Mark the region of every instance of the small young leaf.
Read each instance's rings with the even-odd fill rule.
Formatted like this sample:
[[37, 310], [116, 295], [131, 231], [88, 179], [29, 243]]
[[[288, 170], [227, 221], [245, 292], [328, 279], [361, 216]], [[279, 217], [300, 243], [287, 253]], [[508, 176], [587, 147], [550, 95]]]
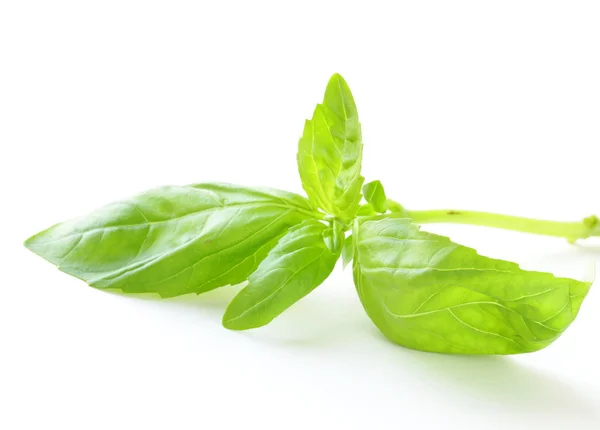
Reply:
[[512, 354], [536, 351], [547, 346], [557, 339], [576, 317], [581, 304], [589, 289], [590, 283], [556, 277], [548, 273], [524, 271], [515, 263], [479, 256], [475, 250], [451, 242], [448, 238], [420, 231], [410, 220], [390, 217], [355, 221], [353, 234], [355, 247], [354, 278], [357, 290], [367, 314], [388, 338], [406, 347], [425, 351], [468, 354]]
[[383, 187], [380, 181], [376, 180], [368, 183], [363, 186], [363, 194], [367, 202], [371, 204], [376, 211], [380, 213], [385, 213], [387, 210], [387, 198]]
[[328, 83], [322, 105], [317, 105], [311, 120], [306, 121], [303, 135], [299, 141], [297, 158], [299, 171], [303, 186], [310, 199], [326, 212], [339, 218], [344, 221], [350, 221], [357, 211], [361, 197], [361, 189], [364, 179], [360, 174], [362, 157], [362, 145], [361, 130], [356, 107], [353, 97], [347, 84], [339, 74], [334, 74]]
[[331, 252], [339, 255], [339, 250], [342, 249], [344, 241], [344, 233], [341, 225], [338, 221], [334, 220], [333, 222], [333, 226], [324, 230], [323, 234], [323, 238], [324, 242]]
[[406, 212], [402, 205], [395, 201], [390, 199], [388, 199], [386, 203], [387, 203], [387, 207], [390, 211], [390, 212], [398, 214], [403, 214]]
[[367, 217], [378, 215], [378, 213], [370, 203], [367, 203], [360, 206], [359, 207], [356, 216]]
[[342, 258], [343, 268], [347, 268], [346, 267], [352, 260], [354, 256], [354, 251], [353, 236], [351, 235], [345, 239], [342, 251]]
[[167, 186], [148, 191], [127, 200], [114, 203], [97, 210], [87, 216], [56, 225], [30, 238], [25, 243], [26, 247], [59, 267], [62, 271], [77, 277], [98, 288], [117, 288], [128, 293], [153, 292], [165, 297], [202, 292], [221, 286], [243, 282], [289, 228], [311, 218], [315, 210], [305, 198], [291, 193], [270, 189], [255, 189], [224, 184], [202, 184], [190, 186]]
[[255, 272], [250, 275], [247, 286], [232, 300], [223, 317], [223, 325], [228, 329], [242, 330], [264, 326], [323, 282], [331, 273], [340, 254], [341, 242], [339, 248], [332, 251], [325, 242], [324, 237], [340, 236], [340, 233], [332, 233], [328, 227], [316, 220], [309, 220], [290, 230], [269, 253]]

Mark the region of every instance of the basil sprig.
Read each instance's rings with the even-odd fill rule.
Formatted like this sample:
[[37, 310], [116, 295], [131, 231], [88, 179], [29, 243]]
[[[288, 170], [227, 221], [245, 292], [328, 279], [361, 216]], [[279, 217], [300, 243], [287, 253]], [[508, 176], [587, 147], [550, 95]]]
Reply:
[[573, 321], [592, 283], [556, 277], [548, 273], [525, 271], [514, 263], [480, 256], [475, 250], [451, 242], [448, 238], [422, 231], [418, 224], [429, 222], [453, 222], [483, 225], [562, 237], [572, 241], [600, 234], [600, 222], [595, 215], [574, 223], [536, 220], [481, 212], [450, 210], [410, 211], [387, 197], [379, 180], [365, 184], [361, 175], [362, 145], [361, 128], [354, 99], [345, 80], [336, 73], [328, 83], [323, 101], [306, 124], [299, 142], [297, 159], [300, 177], [308, 197], [274, 189], [248, 187], [225, 184], [203, 184], [157, 188], [98, 209], [87, 216], [58, 224], [26, 240], [25, 246], [63, 270], [97, 288], [115, 288], [127, 293], [155, 293], [163, 297], [205, 292], [221, 286], [247, 282], [227, 308], [222, 324], [229, 329], [242, 330], [264, 326], [322, 283], [329, 276], [341, 255], [344, 265], [352, 262], [356, 289], [368, 316], [389, 339], [407, 347], [425, 351], [465, 354], [511, 354], [538, 351], [556, 340]]

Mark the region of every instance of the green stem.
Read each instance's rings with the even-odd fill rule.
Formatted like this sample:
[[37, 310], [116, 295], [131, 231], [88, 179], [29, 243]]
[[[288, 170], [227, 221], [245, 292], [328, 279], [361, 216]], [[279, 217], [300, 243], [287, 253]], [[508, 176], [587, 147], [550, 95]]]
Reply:
[[474, 211], [456, 210], [433, 210], [413, 211], [403, 210], [404, 214], [418, 224], [427, 223], [454, 223], [475, 225], [499, 228], [536, 234], [563, 237], [572, 242], [592, 236], [600, 236], [600, 219], [595, 216], [591, 216], [579, 222], [570, 222], [550, 221], [490, 213]]

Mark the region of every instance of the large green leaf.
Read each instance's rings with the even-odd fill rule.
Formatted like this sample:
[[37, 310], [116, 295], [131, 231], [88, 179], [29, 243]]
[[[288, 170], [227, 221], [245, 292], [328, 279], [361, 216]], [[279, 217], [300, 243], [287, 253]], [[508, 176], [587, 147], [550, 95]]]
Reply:
[[576, 317], [581, 304], [589, 289], [590, 283], [556, 277], [548, 273], [524, 271], [515, 263], [479, 256], [475, 250], [451, 242], [448, 238], [421, 231], [407, 219], [385, 217], [377, 219], [356, 221], [353, 232], [355, 248], [354, 277], [357, 290], [367, 314], [384, 334], [393, 341], [410, 348], [436, 352], [474, 354], [510, 354], [536, 351], [545, 347], [557, 339]]
[[362, 146], [361, 129], [353, 97], [347, 84], [340, 75], [335, 74], [328, 83], [322, 105], [317, 105], [311, 120], [306, 121], [304, 131], [299, 143], [297, 156], [299, 171], [303, 186], [309, 197], [323, 210], [345, 221], [350, 221], [356, 213], [361, 197], [361, 188], [364, 178], [360, 175], [362, 156]]
[[231, 329], [242, 330], [264, 326], [323, 282], [331, 273], [340, 254], [342, 243], [335, 238], [343, 237], [338, 228], [337, 232], [316, 220], [309, 220], [290, 230], [269, 253], [257, 269], [249, 278], [249, 283], [231, 302], [223, 318], [223, 325]]
[[117, 288], [130, 293], [152, 292], [167, 297], [194, 292], [199, 293], [224, 285], [240, 283], [248, 277], [290, 227], [312, 217], [315, 210], [306, 198], [291, 193], [270, 189], [255, 189], [224, 184], [200, 184], [189, 186], [166, 186], [140, 194], [130, 199], [110, 204], [84, 217], [56, 225], [28, 239], [25, 244], [31, 250], [56, 265], [65, 272], [75, 276], [98, 288]]

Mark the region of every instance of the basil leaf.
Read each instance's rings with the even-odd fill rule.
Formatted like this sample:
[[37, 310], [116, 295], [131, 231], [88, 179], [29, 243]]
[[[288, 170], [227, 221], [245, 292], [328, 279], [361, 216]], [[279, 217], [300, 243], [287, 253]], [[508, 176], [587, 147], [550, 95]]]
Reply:
[[344, 234], [343, 225], [336, 220], [332, 220], [332, 227], [326, 229], [323, 234], [323, 240], [325, 244], [329, 249], [333, 253], [339, 256], [344, 242]]
[[388, 199], [386, 203], [387, 207], [390, 211], [390, 212], [398, 214], [405, 214], [405, 210], [402, 205], [401, 205], [397, 202], [390, 199]]
[[345, 239], [342, 251], [342, 256], [343, 268], [347, 268], [345, 267], [353, 260], [354, 256], [354, 251], [353, 236], [351, 235]]
[[514, 263], [481, 256], [473, 249], [451, 242], [448, 238], [420, 231], [418, 227], [406, 219], [382, 217], [376, 219], [356, 221], [353, 232], [355, 245], [354, 278], [357, 290], [367, 314], [387, 337], [403, 346], [424, 351], [471, 354], [510, 354], [536, 351], [547, 346], [557, 339], [576, 317], [581, 304], [589, 289], [590, 283], [556, 277], [548, 273], [525, 271]]
[[201, 184], [188, 186], [166, 186], [140, 194], [128, 200], [117, 202], [99, 209], [84, 217], [56, 225], [28, 239], [25, 244], [29, 249], [58, 266], [62, 271], [75, 276], [98, 288], [117, 288], [128, 293], [152, 292], [167, 297], [195, 292], [200, 293], [223, 285], [240, 283], [245, 280], [289, 228], [313, 217], [315, 210], [306, 198], [291, 193], [270, 189], [255, 189], [224, 184]]
[[361, 129], [353, 97], [347, 84], [339, 74], [335, 74], [328, 83], [322, 105], [317, 105], [311, 120], [306, 121], [303, 135], [299, 141], [297, 159], [302, 184], [310, 199], [326, 212], [349, 222], [357, 211], [361, 198], [361, 188], [364, 178], [360, 175], [362, 156], [362, 146]]
[[356, 215], [362, 217], [369, 217], [373, 216], [378, 215], [378, 213], [370, 203], [365, 203], [367, 204], [360, 205], [359, 207]]
[[331, 273], [340, 254], [341, 242], [337, 249], [331, 250], [326, 242], [328, 237], [340, 237], [340, 232], [336, 233], [322, 223], [316, 220], [309, 220], [290, 230], [269, 253], [255, 272], [250, 275], [248, 285], [232, 300], [223, 317], [223, 325], [228, 329], [242, 330], [264, 326], [323, 282]]
[[387, 210], [387, 198], [383, 187], [380, 181], [376, 180], [368, 183], [363, 186], [363, 194], [367, 202], [371, 204], [376, 211], [380, 213], [385, 213]]

